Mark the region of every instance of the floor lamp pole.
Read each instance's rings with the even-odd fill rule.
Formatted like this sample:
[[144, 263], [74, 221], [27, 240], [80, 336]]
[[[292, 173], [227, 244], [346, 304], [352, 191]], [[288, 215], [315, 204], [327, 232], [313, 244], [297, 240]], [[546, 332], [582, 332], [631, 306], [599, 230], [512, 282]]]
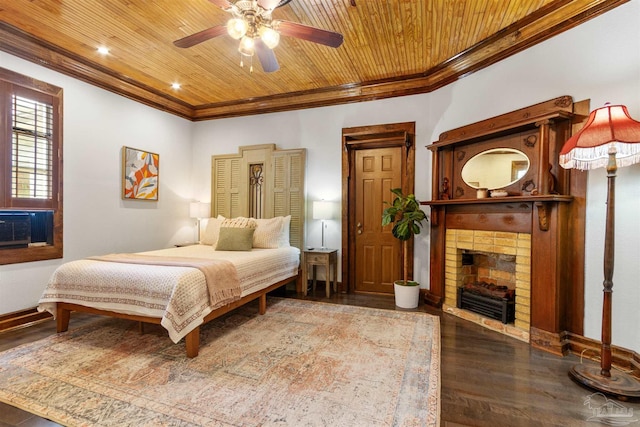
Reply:
[[638, 381], [633, 377], [621, 371], [615, 371], [611, 374], [612, 358], [611, 344], [612, 338], [612, 296], [614, 261], [615, 197], [615, 183], [617, 168], [616, 164], [615, 153], [610, 153], [607, 168], [607, 177], [608, 181], [605, 235], [603, 297], [602, 325], [601, 338], [601, 356], [600, 369], [586, 364], [575, 365], [569, 372], [570, 376], [578, 382], [593, 389], [621, 398], [640, 397], [640, 387]]
[[601, 339], [601, 375], [605, 377], [611, 377], [611, 356], [612, 326], [611, 322], [612, 308], [612, 296], [614, 261], [615, 216], [615, 184], [617, 168], [614, 152], [609, 155], [609, 161], [607, 167], [607, 181], [608, 179], [605, 234], [604, 263], [603, 302]]

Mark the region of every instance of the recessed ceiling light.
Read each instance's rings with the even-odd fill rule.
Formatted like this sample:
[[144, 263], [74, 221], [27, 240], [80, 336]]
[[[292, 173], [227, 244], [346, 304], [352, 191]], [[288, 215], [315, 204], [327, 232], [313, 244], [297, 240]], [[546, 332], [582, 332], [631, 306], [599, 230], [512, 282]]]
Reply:
[[109, 49], [103, 46], [102, 46], [97, 49], [98, 53], [102, 54], [103, 55], [107, 55], [109, 53]]
[[181, 85], [178, 83], [172, 83], [171, 87], [174, 89], [180, 89]]

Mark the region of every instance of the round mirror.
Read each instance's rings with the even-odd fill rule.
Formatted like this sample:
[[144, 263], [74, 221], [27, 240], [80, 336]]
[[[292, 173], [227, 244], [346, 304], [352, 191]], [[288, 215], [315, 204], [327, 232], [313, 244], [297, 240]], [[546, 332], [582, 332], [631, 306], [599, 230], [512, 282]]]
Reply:
[[516, 182], [526, 174], [530, 166], [530, 162], [527, 156], [522, 152], [518, 150], [509, 148], [497, 148], [482, 152], [469, 159], [462, 169], [461, 174], [462, 178], [466, 184], [473, 188], [486, 188], [490, 190], [506, 187]]

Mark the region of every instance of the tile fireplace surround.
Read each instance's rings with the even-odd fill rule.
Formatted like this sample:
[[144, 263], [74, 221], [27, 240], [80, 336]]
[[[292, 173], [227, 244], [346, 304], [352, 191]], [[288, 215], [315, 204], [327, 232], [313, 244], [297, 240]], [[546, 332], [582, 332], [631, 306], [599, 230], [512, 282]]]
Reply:
[[[531, 291], [531, 235], [527, 233], [520, 233], [496, 231], [453, 229], [447, 229], [445, 240], [445, 295], [442, 307], [444, 311], [494, 330], [529, 343]], [[463, 270], [462, 255], [465, 250], [479, 252], [507, 255], [515, 255], [515, 306], [516, 316], [514, 324], [504, 324], [498, 320], [490, 319], [476, 313], [456, 307], [456, 291], [463, 283]]]

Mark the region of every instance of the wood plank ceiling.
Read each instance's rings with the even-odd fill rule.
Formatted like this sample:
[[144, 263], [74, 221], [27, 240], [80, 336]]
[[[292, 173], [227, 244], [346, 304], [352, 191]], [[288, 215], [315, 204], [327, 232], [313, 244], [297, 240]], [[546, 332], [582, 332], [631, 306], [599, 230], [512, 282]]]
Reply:
[[[210, 27], [226, 23], [231, 15], [207, 0], [0, 0], [0, 49], [168, 112], [193, 120], [204, 120], [369, 100], [431, 91], [588, 20], [621, 4], [627, 0], [295, 0], [273, 11], [274, 19], [287, 20], [338, 32], [344, 35], [344, 44], [336, 49], [285, 36], [274, 50], [280, 65], [280, 71], [265, 74], [257, 63], [253, 72], [239, 66], [238, 42], [224, 35], [187, 49], [175, 48], [173, 41]], [[95, 49], [105, 45], [111, 52], [103, 57]], [[181, 89], [172, 89], [172, 83], [180, 83]]]

